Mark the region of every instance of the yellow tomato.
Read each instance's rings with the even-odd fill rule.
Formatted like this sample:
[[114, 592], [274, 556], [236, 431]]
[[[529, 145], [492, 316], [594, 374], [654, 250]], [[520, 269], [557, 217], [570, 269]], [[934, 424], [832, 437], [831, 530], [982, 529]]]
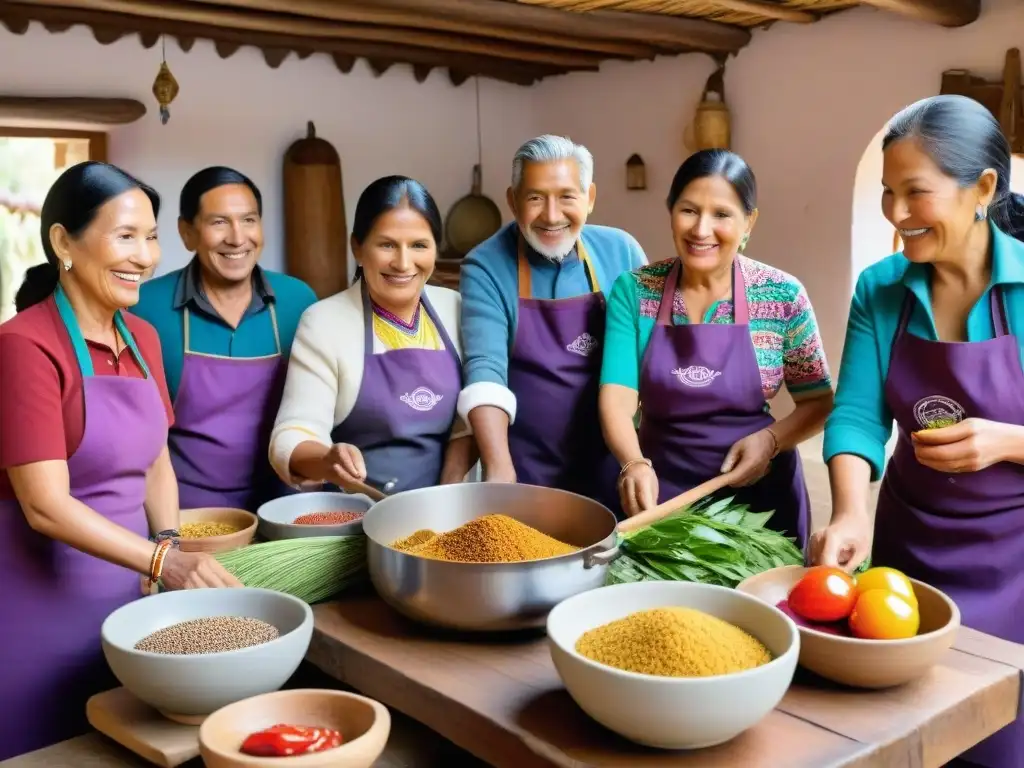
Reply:
[[860, 593], [848, 621], [851, 632], [854, 636], [861, 639], [884, 640], [904, 639], [916, 636], [920, 623], [919, 610], [899, 594], [885, 589], [873, 589]]
[[894, 592], [916, 607], [918, 603], [912, 583], [908, 577], [896, 569], [885, 567], [875, 567], [867, 570], [856, 578], [857, 587], [859, 592], [865, 592], [876, 589], [882, 589]]

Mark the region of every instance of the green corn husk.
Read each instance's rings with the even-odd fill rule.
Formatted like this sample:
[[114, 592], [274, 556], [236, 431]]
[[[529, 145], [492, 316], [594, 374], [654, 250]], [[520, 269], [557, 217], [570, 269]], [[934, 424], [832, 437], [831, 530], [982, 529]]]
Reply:
[[[751, 512], [747, 504], [734, 504], [735, 497], [717, 499], [708, 497], [653, 524], [625, 534], [619, 544], [624, 553], [609, 566], [608, 584], [651, 580], [679, 580], [734, 587], [747, 578], [770, 569], [790, 565], [804, 565], [804, 557], [793, 538], [765, 527], [775, 511]], [[870, 557], [857, 569], [858, 573], [870, 567]]]
[[746, 578], [770, 569], [787, 565], [803, 565], [804, 558], [794, 539], [764, 527], [775, 511], [752, 513], [747, 504], [734, 504], [735, 496], [715, 500], [712, 496], [649, 526], [625, 534], [620, 544], [623, 554], [609, 567], [609, 584], [648, 580], [679, 580], [734, 587]]
[[269, 589], [289, 594], [311, 604], [333, 597], [347, 587], [362, 580], [366, 573], [366, 553], [365, 535], [313, 537], [266, 542], [215, 555], [219, 563], [247, 587]]

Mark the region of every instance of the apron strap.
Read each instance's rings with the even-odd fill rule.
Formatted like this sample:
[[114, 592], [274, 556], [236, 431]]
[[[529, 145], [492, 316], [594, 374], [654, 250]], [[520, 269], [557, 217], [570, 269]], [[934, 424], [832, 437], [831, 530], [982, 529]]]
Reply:
[[425, 287], [421, 294], [421, 304], [429, 319], [433, 323], [439, 334], [446, 350], [450, 351], [456, 362], [461, 368], [462, 360], [445, 327], [437, 315], [427, 295]]
[[[990, 309], [995, 338], [1006, 336], [1011, 334], [1005, 303], [1005, 296], [1002, 289], [1002, 285], [996, 285], [989, 291], [990, 299]], [[901, 308], [899, 323], [893, 341], [895, 342], [906, 331], [916, 298], [911, 291], [907, 288]]]
[[[269, 311], [275, 343], [275, 355], [282, 355], [282, 347], [280, 337], [275, 305], [274, 302], [268, 302], [267, 305]], [[190, 312], [187, 307], [183, 309], [183, 347], [185, 356], [192, 352], [190, 345]]]
[[[81, 374], [86, 377], [95, 375], [92, 359], [85, 339], [71, 305], [63, 288], [58, 284], [54, 296], [59, 315], [68, 333]], [[114, 314], [115, 329], [121, 336], [140, 368], [145, 378], [149, 378], [150, 372], [147, 363], [143, 358], [134, 339], [127, 326], [120, 311]]]
[[[682, 268], [681, 259], [677, 258], [673, 264], [665, 280], [657, 316], [656, 324], [665, 326], [672, 325], [674, 298]], [[739, 259], [737, 256], [733, 261], [732, 282], [734, 325], [749, 325], [749, 309], [745, 285], [745, 281]]]
[[734, 325], [749, 325], [749, 307], [746, 290], [745, 279], [742, 270], [740, 260], [740, 256], [737, 255], [733, 261], [733, 301]]
[[674, 262], [667, 275], [664, 284], [660, 303], [657, 316], [656, 324], [663, 326], [671, 326], [672, 324], [674, 297], [678, 284], [679, 276], [681, 272], [681, 259], [677, 258]]
[[893, 340], [894, 344], [906, 331], [916, 299], [913, 293], [908, 289], [906, 289], [900, 312], [899, 319]]
[[373, 355], [374, 345], [373, 318], [372, 303], [368, 291], [365, 278], [360, 278], [360, 292], [363, 311], [364, 339], [364, 358]]
[[[518, 237], [517, 250], [518, 288], [520, 299], [532, 299], [532, 277], [529, 262], [526, 256], [526, 246], [525, 239], [520, 232]], [[596, 273], [582, 239], [578, 239], [576, 245], [578, 257], [583, 264], [591, 291], [595, 293], [600, 291], [600, 287]]]
[[1011, 334], [1010, 329], [1007, 311], [1006, 312], [1005, 296], [1002, 285], [996, 285], [990, 291], [990, 307], [995, 335], [996, 337], [1007, 336]]

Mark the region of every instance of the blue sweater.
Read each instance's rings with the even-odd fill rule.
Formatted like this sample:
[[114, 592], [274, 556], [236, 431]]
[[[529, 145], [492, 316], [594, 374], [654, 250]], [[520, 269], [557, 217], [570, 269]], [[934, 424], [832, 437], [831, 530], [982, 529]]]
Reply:
[[[514, 396], [507, 390], [509, 353], [515, 337], [518, 301], [517, 225], [513, 222], [471, 251], [461, 268], [460, 291], [462, 298], [462, 328], [465, 388], [459, 402], [459, 411], [464, 417], [477, 405], [493, 405], [504, 408], [514, 418]], [[618, 229], [595, 225], [583, 225], [581, 238], [595, 272], [599, 288], [607, 297], [619, 275], [644, 265], [648, 262], [642, 248], [630, 234]], [[574, 253], [559, 264], [543, 258], [527, 250], [531, 271], [532, 296], [541, 299], [558, 299], [575, 297], [591, 291], [584, 266]]]
[[[885, 461], [885, 446], [892, 433], [893, 416], [885, 402], [884, 385], [888, 371], [892, 343], [898, 328], [900, 311], [907, 289], [917, 298], [908, 325], [908, 333], [930, 340], [938, 340], [930, 298], [930, 266], [910, 262], [900, 253], [896, 253], [866, 269], [858, 280], [851, 306], [836, 396], [835, 407], [825, 426], [823, 458], [827, 461], [839, 454], [853, 454], [864, 458], [871, 465], [873, 481], [881, 478]], [[1016, 336], [1024, 366], [1024, 243], [992, 227], [992, 275], [989, 287], [970, 311], [967, 322], [967, 341], [972, 342], [990, 340], [995, 336], [990, 310], [990, 292], [994, 285], [1001, 284], [1011, 333]]]
[[[274, 302], [282, 353], [287, 358], [302, 312], [317, 300], [313, 290], [299, 279], [281, 273], [261, 270], [263, 285], [269, 288], [265, 297], [254, 292], [254, 303], [235, 329], [218, 317], [214, 317], [190, 300], [184, 305], [189, 308], [190, 344], [192, 351], [237, 358], [255, 357], [273, 354], [276, 348], [270, 314], [265, 302]], [[139, 303], [129, 310], [156, 327], [160, 338], [168, 388], [173, 403], [180, 382], [184, 356], [182, 289], [179, 283], [188, 279], [189, 266], [152, 279], [141, 286]]]

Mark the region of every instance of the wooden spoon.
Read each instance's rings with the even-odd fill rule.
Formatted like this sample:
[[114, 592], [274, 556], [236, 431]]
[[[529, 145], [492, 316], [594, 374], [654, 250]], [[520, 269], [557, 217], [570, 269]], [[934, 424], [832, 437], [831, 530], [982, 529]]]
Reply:
[[385, 483], [383, 491], [376, 488], [366, 483], [358, 481], [352, 481], [345, 486], [344, 490], [349, 493], [358, 493], [366, 495], [372, 500], [376, 502], [387, 498], [388, 493], [397, 485], [397, 480], [393, 479]]
[[735, 471], [721, 474], [663, 503], [620, 522], [617, 526], [617, 531], [623, 533], [653, 524], [675, 512], [694, 503], [719, 490], [730, 485], [739, 478], [739, 474]]

